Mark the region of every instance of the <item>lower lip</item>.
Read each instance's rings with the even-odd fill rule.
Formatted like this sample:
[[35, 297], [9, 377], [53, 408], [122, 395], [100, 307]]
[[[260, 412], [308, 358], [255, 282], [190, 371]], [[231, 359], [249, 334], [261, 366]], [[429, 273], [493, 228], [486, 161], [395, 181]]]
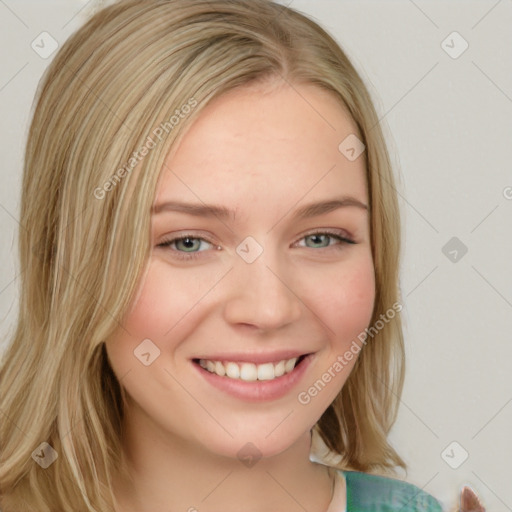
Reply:
[[245, 381], [238, 379], [234, 379], [227, 377], [222, 377], [203, 368], [198, 364], [194, 362], [192, 364], [207, 381], [213, 386], [222, 391], [234, 397], [247, 401], [258, 402], [276, 400], [288, 394], [303, 376], [312, 360], [313, 354], [308, 354], [292, 371], [280, 377], [265, 381]]

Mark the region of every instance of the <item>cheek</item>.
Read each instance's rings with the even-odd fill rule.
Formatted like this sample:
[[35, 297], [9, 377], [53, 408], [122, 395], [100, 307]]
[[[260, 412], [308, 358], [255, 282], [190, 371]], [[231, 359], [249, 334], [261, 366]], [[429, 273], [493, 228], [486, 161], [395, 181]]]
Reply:
[[315, 309], [326, 326], [331, 337], [336, 340], [337, 344], [346, 345], [369, 325], [372, 316], [375, 298], [375, 282], [373, 261], [370, 255], [365, 255], [335, 272], [326, 274], [322, 286], [324, 293], [320, 294], [317, 287], [315, 294], [317, 304]]
[[144, 339], [149, 339], [156, 344], [158, 348], [163, 348], [163, 339], [170, 339], [168, 334], [173, 328], [186, 314], [194, 303], [194, 295], [188, 286], [182, 286], [174, 277], [172, 283], [166, 281], [165, 274], [159, 270], [159, 261], [151, 261], [145, 274], [140, 284], [130, 307], [122, 320], [122, 326], [106, 342], [107, 348], [113, 362], [117, 367], [119, 373], [126, 371], [134, 364], [134, 351]]
[[[166, 262], [156, 258], [151, 260], [130, 308], [123, 318], [122, 325], [106, 342], [107, 349], [113, 365], [119, 374], [123, 374], [138, 364], [134, 356], [134, 352], [143, 340], [150, 339], [168, 357], [174, 358], [178, 353], [179, 345], [188, 338], [200, 322], [204, 309], [204, 298], [218, 283], [226, 271], [224, 268], [216, 272], [179, 271], [171, 272]], [[162, 363], [163, 358], [154, 360], [156, 366]]]
[[123, 324], [131, 335], [146, 338], [153, 337], [160, 340], [169, 338], [170, 331], [181, 328], [186, 321], [190, 313], [198, 303], [208, 286], [212, 287], [215, 281], [209, 282], [205, 279], [201, 282], [194, 278], [193, 273], [183, 272], [169, 272], [164, 262], [154, 258], [150, 263], [147, 273], [134, 303], [125, 317]]

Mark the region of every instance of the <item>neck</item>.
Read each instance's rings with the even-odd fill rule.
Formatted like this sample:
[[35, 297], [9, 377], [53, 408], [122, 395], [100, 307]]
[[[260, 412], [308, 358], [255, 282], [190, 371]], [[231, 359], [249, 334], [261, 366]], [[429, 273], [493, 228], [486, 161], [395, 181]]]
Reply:
[[126, 476], [117, 475], [114, 479], [114, 491], [120, 507], [115, 512], [166, 512], [178, 510], [190, 512], [211, 512], [221, 510], [225, 512], [238, 512], [242, 509], [247, 512], [278, 511], [301, 509], [311, 512], [322, 512], [326, 510], [332, 497], [332, 476], [325, 466], [310, 461], [311, 438], [309, 431], [282, 453], [256, 460], [232, 458], [209, 452], [201, 446], [160, 428], [141, 412], [126, 408], [123, 433], [123, 457], [128, 472]]

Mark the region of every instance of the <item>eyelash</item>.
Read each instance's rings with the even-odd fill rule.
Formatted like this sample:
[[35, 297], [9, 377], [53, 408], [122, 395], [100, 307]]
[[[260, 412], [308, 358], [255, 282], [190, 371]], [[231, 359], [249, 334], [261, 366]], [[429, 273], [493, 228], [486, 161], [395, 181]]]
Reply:
[[[308, 237], [318, 235], [327, 235], [339, 241], [338, 247], [334, 246], [338, 250], [342, 248], [341, 246], [348, 244], [357, 244], [354, 241], [342, 235], [337, 231], [324, 230], [322, 231], [317, 231], [309, 233], [303, 236], [301, 240]], [[165, 240], [165, 238], [157, 247], [167, 248], [174, 243], [187, 239], [196, 240], [201, 240], [214, 245], [212, 242], [202, 237], [193, 236], [193, 234], [185, 234], [178, 237]], [[183, 252], [184, 251], [173, 250], [176, 254], [177, 258], [183, 260], [192, 260], [197, 258], [202, 251], [197, 251], [189, 253]], [[319, 248], [322, 249], [328, 249], [334, 247], [330, 245], [329, 246]], [[313, 247], [308, 249], [314, 249]]]

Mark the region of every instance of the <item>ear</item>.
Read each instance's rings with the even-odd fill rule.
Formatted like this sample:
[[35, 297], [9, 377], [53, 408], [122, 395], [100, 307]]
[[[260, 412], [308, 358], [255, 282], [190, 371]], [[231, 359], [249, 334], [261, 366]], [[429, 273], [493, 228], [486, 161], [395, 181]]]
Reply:
[[470, 487], [464, 486], [460, 496], [460, 512], [485, 512], [485, 509], [480, 502], [478, 497]]

